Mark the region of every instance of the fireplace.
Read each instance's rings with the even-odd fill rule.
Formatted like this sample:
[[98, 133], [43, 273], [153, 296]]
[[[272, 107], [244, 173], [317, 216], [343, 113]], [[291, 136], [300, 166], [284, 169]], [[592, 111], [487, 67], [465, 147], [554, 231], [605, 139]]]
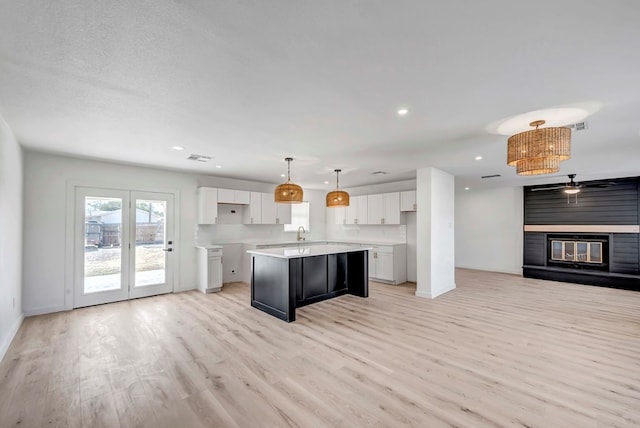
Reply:
[[608, 271], [609, 236], [605, 235], [587, 235], [560, 234], [556, 235], [547, 235], [547, 251], [548, 255], [547, 266], [564, 267], [574, 269], [586, 269]]

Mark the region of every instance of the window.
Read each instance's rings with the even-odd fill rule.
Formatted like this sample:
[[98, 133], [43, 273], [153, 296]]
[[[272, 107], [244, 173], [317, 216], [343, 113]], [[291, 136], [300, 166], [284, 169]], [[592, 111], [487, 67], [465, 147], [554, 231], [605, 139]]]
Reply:
[[309, 202], [304, 202], [297, 204], [291, 204], [291, 224], [284, 224], [284, 232], [297, 232], [299, 227], [299, 226], [303, 226], [306, 232], [308, 232], [310, 228], [309, 213]]

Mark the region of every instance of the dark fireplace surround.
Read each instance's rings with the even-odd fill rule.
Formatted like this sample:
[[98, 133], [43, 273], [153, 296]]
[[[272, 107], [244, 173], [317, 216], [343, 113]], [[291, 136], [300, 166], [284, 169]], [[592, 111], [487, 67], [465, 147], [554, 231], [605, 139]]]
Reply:
[[561, 182], [555, 190], [540, 189], [545, 186], [524, 186], [524, 226], [523, 277], [625, 289], [640, 291], [640, 177], [623, 178], [588, 182], [583, 182], [576, 203], [568, 203]]

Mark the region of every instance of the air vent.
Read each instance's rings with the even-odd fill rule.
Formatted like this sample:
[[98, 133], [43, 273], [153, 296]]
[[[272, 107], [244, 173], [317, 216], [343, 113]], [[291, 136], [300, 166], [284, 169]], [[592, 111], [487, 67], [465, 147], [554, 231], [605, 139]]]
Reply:
[[575, 131], [580, 131], [587, 130], [588, 128], [588, 123], [585, 121], [581, 122], [569, 125], [568, 127], [572, 129], [575, 129]]
[[374, 171], [376, 172], [372, 172], [371, 175], [380, 176], [389, 174], [387, 172], [383, 171]]
[[481, 176], [482, 179], [490, 178], [494, 178], [501, 177], [501, 174], [495, 174], [493, 175], [489, 175]]
[[186, 159], [201, 162], [207, 162], [211, 160], [211, 157], [203, 155], [196, 154], [192, 154]]

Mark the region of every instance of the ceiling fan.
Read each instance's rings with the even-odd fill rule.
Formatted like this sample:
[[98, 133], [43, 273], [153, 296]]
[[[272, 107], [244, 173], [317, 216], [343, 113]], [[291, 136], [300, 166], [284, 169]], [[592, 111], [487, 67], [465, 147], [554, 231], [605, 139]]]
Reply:
[[581, 190], [581, 188], [588, 187], [607, 187], [617, 184], [612, 181], [592, 181], [585, 183], [578, 183], [574, 181], [576, 174], [568, 174], [569, 182], [563, 185], [553, 185], [545, 187], [536, 187], [529, 189], [532, 191], [542, 191], [557, 190], [562, 189], [565, 194], [567, 194], [567, 203], [570, 203], [570, 196], [575, 195], [574, 199], [576, 204], [578, 203], [577, 199], [577, 195]]
[[553, 185], [549, 187], [536, 187], [529, 189], [532, 191], [546, 191], [551, 190], [564, 189], [564, 193], [571, 194], [575, 194], [580, 192], [580, 188], [585, 187], [585, 186], [574, 181], [576, 174], [568, 174], [570, 181], [563, 185]]

